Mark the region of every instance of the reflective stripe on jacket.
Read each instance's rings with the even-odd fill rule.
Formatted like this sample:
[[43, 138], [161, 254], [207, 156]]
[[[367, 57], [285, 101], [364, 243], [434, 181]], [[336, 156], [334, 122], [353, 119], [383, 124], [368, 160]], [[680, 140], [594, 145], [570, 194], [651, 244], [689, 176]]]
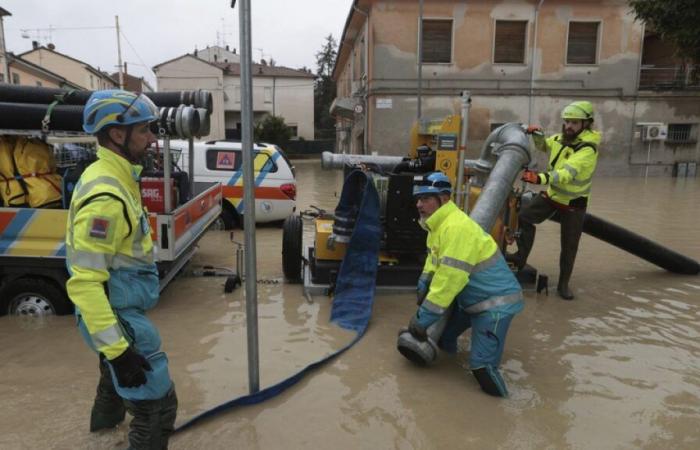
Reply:
[[[95, 349], [111, 360], [120, 355], [129, 345], [113, 310], [132, 306], [144, 309], [152, 306], [154, 282], [157, 300], [158, 280], [154, 262], [154, 249], [147, 215], [142, 206], [138, 181], [142, 166], [130, 164], [126, 159], [107, 149], [99, 147], [97, 153], [98, 159], [85, 170], [75, 188], [69, 210], [66, 236], [67, 264], [71, 276], [66, 285], [67, 291], [87, 327]], [[120, 286], [128, 286], [129, 295], [121, 295], [110, 291]], [[142, 293], [147, 293], [152, 302], [144, 302]], [[105, 293], [105, 283], [109, 285], [110, 299]]]
[[[508, 268], [493, 238], [450, 200], [431, 215], [425, 222], [429, 232], [427, 237], [428, 253], [423, 272], [425, 277], [432, 275], [427, 296], [422, 306], [434, 313], [443, 313], [457, 297], [462, 308], [493, 298], [521, 292], [520, 287], [512, 273]], [[503, 303], [494, 302], [494, 306], [499, 306]], [[514, 298], [513, 302], [517, 302], [520, 298]]]
[[538, 149], [550, 152], [547, 172], [539, 174], [541, 184], [549, 184], [547, 194], [552, 200], [568, 206], [573, 199], [584, 198], [583, 206], [585, 206], [590, 195], [592, 180], [597, 163], [598, 149], [601, 139], [601, 133], [585, 128], [570, 145], [561, 144], [562, 137], [561, 133], [553, 135], [545, 140], [541, 138], [535, 142]]

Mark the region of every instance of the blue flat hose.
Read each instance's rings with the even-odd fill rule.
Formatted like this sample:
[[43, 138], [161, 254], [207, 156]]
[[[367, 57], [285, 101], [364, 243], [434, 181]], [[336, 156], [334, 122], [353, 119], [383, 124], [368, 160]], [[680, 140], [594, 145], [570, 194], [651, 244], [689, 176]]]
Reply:
[[[349, 344], [329, 355], [307, 366], [298, 372], [276, 384], [263, 389], [255, 393], [233, 399], [193, 417], [177, 427], [175, 432], [182, 431], [207, 418], [237, 407], [257, 404], [276, 396], [295, 384], [310, 372], [338, 356], [350, 348], [361, 339], [367, 329], [371, 316], [374, 297], [381, 233], [379, 196], [369, 175], [360, 171], [352, 171], [344, 183], [339, 205], [347, 206], [353, 202], [360, 205], [355, 226], [337, 277], [331, 313], [331, 321], [346, 329], [354, 331], [358, 334]], [[356, 188], [363, 185], [362, 189]]]

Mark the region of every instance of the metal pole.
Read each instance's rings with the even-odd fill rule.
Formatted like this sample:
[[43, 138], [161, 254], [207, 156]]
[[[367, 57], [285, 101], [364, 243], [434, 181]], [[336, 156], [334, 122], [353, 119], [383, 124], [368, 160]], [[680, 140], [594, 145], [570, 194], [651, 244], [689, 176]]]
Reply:
[[119, 88], [124, 90], [124, 77], [122, 60], [121, 51], [120, 34], [119, 19], [117, 14], [115, 17], [116, 29], [117, 39], [118, 59], [119, 81]]
[[544, 1], [545, 0], [540, 0], [535, 9], [534, 25], [532, 46], [530, 62], [530, 80], [528, 118], [528, 124], [533, 124], [533, 119], [532, 117], [533, 113], [533, 109], [534, 81], [534, 71], [536, 52], [536, 48], [538, 28], [538, 23], [539, 11]]
[[464, 162], [468, 137], [468, 132], [469, 110], [471, 103], [470, 91], [466, 90], [461, 92], [461, 132], [458, 159], [458, 166], [456, 184], [456, 191], [455, 199], [458, 206], [462, 204], [463, 187], [464, 169]]
[[646, 179], [648, 175], [650, 162], [651, 154], [651, 139], [648, 144], [648, 148], [647, 159], [645, 169], [645, 179]]
[[259, 391], [259, 356], [258, 333], [257, 289], [255, 229], [254, 181], [253, 172], [253, 124], [252, 89], [251, 20], [251, 0], [241, 0], [239, 12], [239, 35], [241, 50], [241, 100], [243, 167], [244, 205], [245, 283], [246, 312], [248, 351], [249, 390], [251, 394]]
[[191, 136], [188, 141], [188, 155], [189, 187], [189, 199], [194, 198], [195, 192], [194, 167], [194, 140]]
[[419, 16], [418, 39], [418, 77], [417, 100], [417, 119], [420, 120], [422, 116], [422, 97], [422, 61], [423, 27], [423, 0], [419, 0]]
[[171, 182], [170, 147], [170, 136], [166, 136], [164, 140], [163, 151], [164, 188], [164, 213], [170, 213], [172, 209], [171, 207], [172, 201], [172, 194], [170, 180]]

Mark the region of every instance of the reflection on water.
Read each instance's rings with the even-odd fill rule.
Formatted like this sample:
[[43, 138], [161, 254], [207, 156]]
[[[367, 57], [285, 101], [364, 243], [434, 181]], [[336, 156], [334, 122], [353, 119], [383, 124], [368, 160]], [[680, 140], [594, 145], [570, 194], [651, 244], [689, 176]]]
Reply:
[[[578, 298], [572, 303], [528, 292], [525, 311], [512, 322], [502, 366], [512, 396], [504, 401], [483, 395], [467, 368], [468, 335], [460, 339], [458, 356], [442, 355], [430, 369], [413, 367], [395, 351], [396, 331], [407, 323], [416, 306], [412, 294], [378, 296], [369, 330], [362, 340], [339, 358], [310, 374], [290, 390], [260, 405], [241, 408], [210, 420], [174, 438], [170, 448], [406, 448], [509, 448], [526, 449], [557, 448], [700, 448], [700, 278], [677, 276], [590, 237], [583, 237], [572, 283]], [[97, 358], [85, 349], [70, 317], [58, 317], [37, 325], [2, 316], [0, 320], [0, 356], [3, 362], [0, 380], [0, 448], [112, 448], [125, 446], [126, 425], [105, 433], [88, 434], [87, 421], [97, 376]], [[244, 288], [224, 295], [222, 277], [181, 277], [165, 290], [161, 304], [150, 314], [160, 330], [180, 399], [179, 422], [248, 391], [248, 376]], [[318, 295], [308, 304], [299, 285], [282, 283], [280, 227], [257, 227], [258, 278], [279, 283], [257, 284], [261, 387], [270, 386], [351, 341], [353, 335], [329, 323], [330, 299]], [[700, 260], [700, 234], [697, 230], [699, 179], [596, 179], [590, 212]], [[314, 206], [333, 211], [343, 174], [321, 171], [319, 161], [297, 161], [299, 211]], [[558, 269], [559, 236], [557, 223], [539, 225], [531, 263], [556, 281]], [[226, 232], [210, 232], [202, 241], [194, 264], [234, 267], [235, 251]], [[313, 235], [307, 222], [305, 240]]]

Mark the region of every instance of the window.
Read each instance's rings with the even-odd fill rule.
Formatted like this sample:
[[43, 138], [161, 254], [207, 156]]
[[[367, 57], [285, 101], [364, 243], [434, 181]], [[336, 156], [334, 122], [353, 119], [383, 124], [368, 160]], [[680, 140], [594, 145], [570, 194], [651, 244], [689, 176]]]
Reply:
[[450, 63], [452, 52], [452, 20], [423, 20], [422, 53], [422, 63]]
[[691, 124], [668, 124], [668, 133], [666, 142], [676, 144], [692, 144], [697, 142], [695, 127]]
[[291, 131], [292, 133], [292, 137], [297, 137], [298, 135], [298, 126], [296, 125], [288, 125], [288, 127]]
[[20, 83], [20, 77], [18, 73], [14, 72], [12, 74], [12, 84], [16, 84], [19, 85]]
[[497, 128], [505, 124], [503, 123], [491, 123], [490, 126], [490, 132], [492, 132]]
[[569, 22], [568, 44], [567, 57], [567, 64], [596, 64], [599, 22]]
[[234, 89], [234, 93], [235, 103], [240, 103], [241, 99], [241, 91], [240, 86], [235, 86]]
[[516, 21], [496, 20], [494, 47], [494, 63], [525, 63], [525, 54], [527, 25], [528, 21]]
[[272, 88], [270, 87], [264, 87], [264, 102], [267, 103], [272, 103]]
[[90, 88], [93, 89], [94, 89], [94, 79], [93, 75], [90, 75]]
[[[237, 171], [241, 170], [242, 162], [242, 154], [240, 150], [212, 149], [208, 149], [206, 153], [206, 166], [208, 170], [213, 170]], [[268, 155], [255, 151], [255, 167], [261, 167], [261, 169], [256, 169], [255, 173], [266, 172], [276, 173], [278, 169], [275, 163], [270, 159]]]
[[4, 75], [3, 73], [0, 73], [0, 83], [1, 83], [5, 82]]

